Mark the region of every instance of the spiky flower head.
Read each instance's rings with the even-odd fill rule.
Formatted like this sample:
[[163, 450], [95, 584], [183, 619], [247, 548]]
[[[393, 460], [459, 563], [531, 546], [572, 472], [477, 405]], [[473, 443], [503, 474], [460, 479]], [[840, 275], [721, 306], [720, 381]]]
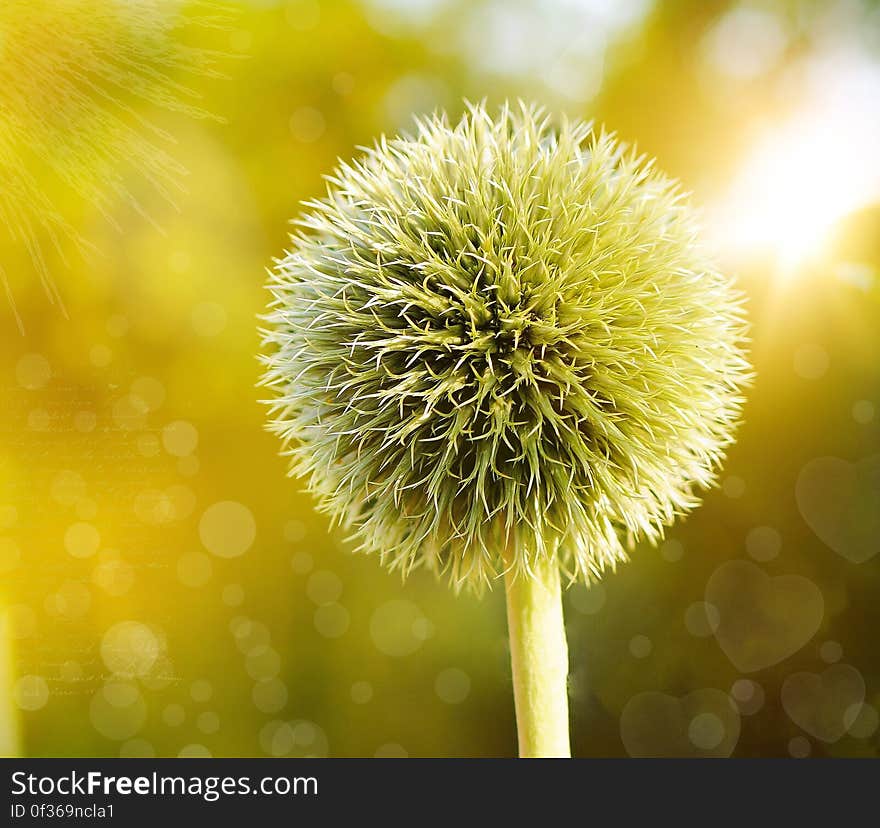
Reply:
[[325, 198], [309, 203], [291, 248], [272, 273], [265, 382], [273, 391], [271, 428], [282, 438], [294, 473], [305, 476], [321, 507], [353, 532], [363, 550], [377, 552], [388, 565], [406, 572], [418, 564], [449, 573], [454, 583], [482, 585], [509, 567], [524, 575], [548, 555], [570, 576], [591, 580], [615, 565], [638, 538], [656, 541], [676, 515], [696, 506], [695, 488], [710, 486], [735, 427], [749, 370], [743, 351], [745, 328], [740, 297], [697, 243], [695, 221], [677, 186], [629, 148], [586, 123], [550, 119], [540, 109], [503, 107], [495, 118], [476, 105], [455, 125], [442, 116], [418, 122], [415, 136], [381, 140], [361, 158], [337, 168]]

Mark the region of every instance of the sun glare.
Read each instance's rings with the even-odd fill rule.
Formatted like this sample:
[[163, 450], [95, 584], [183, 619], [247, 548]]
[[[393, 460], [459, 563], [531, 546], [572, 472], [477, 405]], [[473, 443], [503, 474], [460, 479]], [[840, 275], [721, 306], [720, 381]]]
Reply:
[[842, 218], [880, 197], [880, 157], [876, 153], [880, 124], [876, 106], [867, 106], [855, 95], [828, 105], [815, 103], [765, 136], [746, 159], [732, 186], [716, 210], [713, 223], [721, 245], [738, 256], [758, 254], [773, 256], [782, 274], [795, 273], [822, 252], [831, 231]]

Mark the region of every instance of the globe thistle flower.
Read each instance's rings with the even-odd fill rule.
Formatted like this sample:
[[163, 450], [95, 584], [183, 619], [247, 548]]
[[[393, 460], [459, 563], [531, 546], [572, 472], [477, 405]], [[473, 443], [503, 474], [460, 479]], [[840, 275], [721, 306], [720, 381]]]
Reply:
[[453, 583], [487, 584], [508, 566], [526, 573], [549, 556], [569, 575], [590, 581], [622, 560], [637, 538], [656, 541], [674, 517], [696, 505], [695, 489], [711, 483], [740, 411], [747, 366], [742, 353], [744, 326], [739, 297], [695, 242], [696, 225], [676, 185], [612, 137], [578, 121], [553, 123], [536, 109], [505, 110], [494, 120], [478, 106], [454, 126], [441, 117], [420, 123], [416, 137], [381, 141], [361, 159], [339, 167], [325, 199], [311, 203], [293, 245], [272, 276], [267, 383], [275, 390], [273, 429], [284, 439], [294, 472], [307, 477], [323, 508], [353, 531], [361, 546], [406, 573], [419, 564], [450, 573]]
[[305, 476], [321, 507], [351, 532], [361, 547], [404, 574], [420, 565], [448, 575], [454, 585], [484, 586], [506, 574], [518, 707], [534, 702], [535, 686], [518, 684], [517, 672], [554, 673], [553, 687], [528, 729], [557, 731], [558, 739], [524, 746], [526, 755], [560, 755], [568, 748], [558, 720], [565, 707], [565, 646], [558, 595], [560, 574], [590, 582], [623, 561], [638, 539], [656, 542], [675, 517], [697, 505], [697, 490], [712, 483], [739, 416], [748, 368], [743, 352], [745, 326], [740, 297], [697, 242], [697, 224], [677, 185], [616, 138], [579, 121], [553, 120], [534, 107], [502, 108], [496, 118], [475, 105], [455, 124], [440, 116], [418, 122], [415, 136], [381, 140], [362, 157], [337, 168], [324, 198], [308, 203], [290, 249], [272, 273], [265, 382], [273, 391], [271, 428], [282, 438], [294, 474]]

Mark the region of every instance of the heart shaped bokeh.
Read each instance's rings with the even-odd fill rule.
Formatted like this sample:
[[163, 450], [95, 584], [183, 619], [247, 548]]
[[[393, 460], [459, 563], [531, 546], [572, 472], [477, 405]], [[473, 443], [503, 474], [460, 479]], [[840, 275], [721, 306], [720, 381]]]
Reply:
[[822, 457], [811, 460], [801, 470], [796, 485], [796, 499], [801, 514], [814, 533], [828, 546], [840, 555], [855, 563], [865, 562], [880, 552], [880, 453], [854, 463], [834, 457]]
[[721, 758], [730, 756], [738, 742], [740, 731], [740, 716], [728, 693], [712, 688], [696, 690], [680, 698], [656, 691], [643, 692], [633, 697], [623, 709], [620, 722], [621, 739], [630, 756], [642, 758], [679, 757]]
[[815, 738], [830, 743], [838, 741], [857, 719], [865, 698], [865, 682], [860, 672], [854, 667], [844, 664], [834, 664], [820, 674], [809, 672], [797, 672], [786, 678], [781, 690], [781, 698], [784, 709], [793, 722]]
[[802, 648], [818, 630], [824, 614], [824, 603], [821, 591], [811, 580], [797, 575], [768, 576], [761, 568], [747, 561], [730, 561], [720, 566], [709, 579], [705, 591], [706, 602], [717, 610], [717, 625], [714, 631], [720, 646], [735, 667], [745, 673], [754, 672], [779, 663]]

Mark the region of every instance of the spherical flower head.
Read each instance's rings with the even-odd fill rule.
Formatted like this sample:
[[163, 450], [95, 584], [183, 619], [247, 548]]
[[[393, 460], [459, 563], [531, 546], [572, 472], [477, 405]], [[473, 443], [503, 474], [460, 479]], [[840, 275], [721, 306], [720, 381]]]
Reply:
[[282, 438], [295, 474], [305, 476], [321, 507], [350, 530], [363, 548], [405, 573], [418, 564], [449, 573], [454, 584], [484, 585], [509, 568], [526, 575], [548, 555], [570, 576], [590, 581], [615, 566], [640, 537], [656, 542], [675, 517], [696, 505], [695, 489], [711, 485], [740, 413], [749, 368], [744, 356], [745, 323], [739, 295], [696, 241], [697, 225], [677, 186], [613, 137], [582, 122], [553, 121], [536, 108], [504, 106], [495, 118], [476, 105], [455, 125], [442, 116], [418, 122], [416, 136], [381, 140], [362, 157], [338, 168], [323, 199], [310, 203], [289, 251], [272, 273], [265, 382], [273, 391], [271, 428]]

